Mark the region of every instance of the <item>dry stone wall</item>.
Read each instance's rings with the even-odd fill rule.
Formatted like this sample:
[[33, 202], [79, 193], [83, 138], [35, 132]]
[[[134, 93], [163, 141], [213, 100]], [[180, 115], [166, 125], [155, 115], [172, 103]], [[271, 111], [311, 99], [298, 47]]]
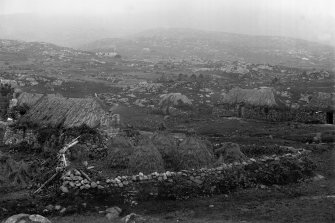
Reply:
[[[227, 164], [223, 163], [219, 166], [215, 168], [204, 168], [196, 170], [185, 170], [177, 172], [167, 171], [163, 173], [159, 173], [155, 172], [147, 175], [141, 174], [130, 176], [119, 176], [114, 178], [99, 180], [93, 180], [79, 171], [75, 169], [67, 171], [62, 177], [62, 186], [59, 188], [65, 193], [87, 194], [92, 193], [122, 194], [136, 190], [140, 196], [145, 196], [144, 191], [152, 195], [156, 190], [156, 196], [173, 197], [185, 197], [194, 196], [211, 193], [226, 193], [230, 190], [242, 187], [250, 187], [259, 184], [271, 185], [274, 184], [284, 184], [296, 182], [311, 174], [314, 167], [312, 163], [305, 156], [309, 152], [305, 150], [298, 150], [294, 153], [287, 153], [280, 156], [274, 155], [268, 156], [264, 156], [258, 159], [251, 158], [245, 162], [235, 162], [231, 164]], [[146, 191], [147, 188], [152, 188], [151, 192]]]

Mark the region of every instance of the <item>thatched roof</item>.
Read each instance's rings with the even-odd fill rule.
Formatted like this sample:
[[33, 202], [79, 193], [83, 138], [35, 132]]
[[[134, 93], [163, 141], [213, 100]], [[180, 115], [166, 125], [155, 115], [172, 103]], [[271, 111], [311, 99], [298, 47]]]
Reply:
[[268, 87], [264, 87], [257, 89], [243, 89], [238, 87], [230, 90], [227, 94], [223, 95], [222, 101], [223, 103], [234, 104], [240, 104], [240, 103], [257, 106], [263, 106], [274, 107], [283, 105], [283, 104], [278, 98], [273, 89], [273, 88]]
[[28, 106], [29, 108], [33, 106], [42, 96], [43, 98], [43, 94], [31, 93], [22, 92], [17, 99], [17, 105], [20, 106]]
[[317, 94], [313, 95], [310, 101], [307, 106], [309, 108], [323, 110], [328, 110], [335, 111], [335, 95], [334, 93], [330, 93], [318, 92]]
[[66, 98], [59, 96], [54, 96], [48, 95], [41, 98], [20, 120], [22, 122], [27, 122], [34, 123], [40, 125], [62, 126], [66, 128], [77, 127], [81, 126], [84, 124], [92, 128], [103, 126], [109, 126], [110, 122], [109, 118], [108, 113], [102, 106], [100, 102], [94, 98]]

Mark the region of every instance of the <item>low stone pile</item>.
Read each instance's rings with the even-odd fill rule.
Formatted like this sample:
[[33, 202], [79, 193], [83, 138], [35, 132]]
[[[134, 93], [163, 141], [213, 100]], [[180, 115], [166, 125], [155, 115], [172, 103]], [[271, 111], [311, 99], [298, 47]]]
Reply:
[[81, 172], [76, 169], [72, 169], [74, 170], [69, 171], [62, 176], [63, 181], [63, 185], [59, 188], [63, 191], [62, 192], [66, 193], [69, 192], [69, 188], [86, 189], [95, 188], [102, 189], [104, 188], [99, 181], [94, 182], [84, 177], [84, 176]]

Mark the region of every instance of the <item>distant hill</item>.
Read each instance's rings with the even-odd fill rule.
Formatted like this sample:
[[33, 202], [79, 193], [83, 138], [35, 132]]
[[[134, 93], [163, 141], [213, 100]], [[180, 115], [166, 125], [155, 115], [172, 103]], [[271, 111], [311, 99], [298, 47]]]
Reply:
[[334, 69], [335, 51], [334, 47], [313, 42], [297, 39], [281, 37], [261, 36], [254, 36], [248, 35], [206, 31], [187, 29], [153, 29], [123, 38], [111, 38], [98, 40], [78, 47], [81, 49], [95, 52], [100, 51], [117, 51], [123, 56], [130, 58], [143, 59], [165, 59], [169, 58], [184, 59], [195, 59], [199, 58], [203, 59], [234, 60], [244, 60], [251, 63], [258, 63], [279, 64], [287, 66], [313, 68]]
[[44, 62], [49, 61], [49, 62], [62, 61], [67, 61], [74, 58], [82, 58], [91, 57], [95, 55], [91, 52], [87, 52], [66, 47], [58, 46], [54, 44], [41, 42], [27, 42], [23, 41], [13, 40], [0, 39], [0, 61], [9, 62], [16, 62], [20, 61], [22, 62], [31, 61], [29, 62], [36, 61]]

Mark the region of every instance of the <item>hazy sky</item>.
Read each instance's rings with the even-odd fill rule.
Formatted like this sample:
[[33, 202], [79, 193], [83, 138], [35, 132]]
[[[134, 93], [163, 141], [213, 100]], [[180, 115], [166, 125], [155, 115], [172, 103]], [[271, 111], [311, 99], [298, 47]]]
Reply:
[[[0, 0], [0, 14], [5, 15], [12, 15], [20, 13], [24, 13], [33, 16], [59, 16], [74, 17], [78, 20], [81, 16], [94, 19], [111, 18], [116, 19], [119, 24], [120, 28], [133, 30], [161, 27], [173, 27], [192, 28], [259, 35], [278, 35], [294, 37], [310, 40], [319, 41], [335, 45], [335, 0]], [[0, 27], [5, 26], [0, 20]], [[105, 26], [108, 30], [108, 21]], [[109, 36], [101, 36], [102, 39]], [[115, 21], [112, 26], [115, 28]]]

